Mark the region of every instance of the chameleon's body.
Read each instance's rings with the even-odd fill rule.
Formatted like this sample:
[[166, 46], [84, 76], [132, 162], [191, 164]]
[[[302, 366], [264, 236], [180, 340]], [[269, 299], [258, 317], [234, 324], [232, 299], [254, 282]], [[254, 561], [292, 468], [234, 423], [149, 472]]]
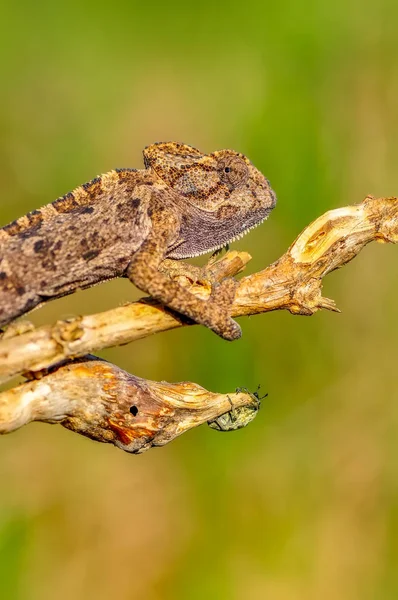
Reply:
[[0, 229], [0, 327], [44, 302], [115, 277], [129, 277], [134, 284], [169, 307], [210, 328], [226, 339], [234, 339], [240, 336], [240, 328], [228, 315], [235, 291], [235, 282], [229, 278], [214, 288], [208, 302], [199, 299], [159, 270], [164, 259], [180, 259], [196, 256], [222, 247], [265, 219], [275, 205], [276, 198], [267, 180], [243, 155], [227, 150], [204, 155], [192, 147], [175, 143], [160, 143], [147, 147], [144, 152], [145, 170], [121, 169], [108, 172], [39, 210], [34, 211]]

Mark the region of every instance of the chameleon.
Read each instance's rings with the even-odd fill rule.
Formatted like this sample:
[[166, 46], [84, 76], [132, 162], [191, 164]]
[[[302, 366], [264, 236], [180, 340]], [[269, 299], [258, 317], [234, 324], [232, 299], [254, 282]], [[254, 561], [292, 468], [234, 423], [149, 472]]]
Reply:
[[231, 277], [213, 286], [208, 301], [198, 298], [171, 276], [172, 266], [178, 261], [219, 250], [266, 219], [276, 203], [276, 196], [268, 181], [243, 154], [228, 149], [205, 154], [187, 144], [172, 142], [156, 142], [143, 150], [144, 169], [123, 168], [111, 170], [37, 210], [32, 211], [0, 229], [0, 328], [48, 301], [117, 277], [127, 277], [137, 287], [173, 311], [207, 327], [226, 340], [235, 340], [241, 336], [240, 326], [229, 316], [238, 283]]

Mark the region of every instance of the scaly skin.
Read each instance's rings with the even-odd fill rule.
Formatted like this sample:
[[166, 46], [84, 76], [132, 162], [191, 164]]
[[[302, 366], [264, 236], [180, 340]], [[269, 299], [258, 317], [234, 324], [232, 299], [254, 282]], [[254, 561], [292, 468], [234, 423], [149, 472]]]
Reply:
[[115, 277], [128, 277], [139, 288], [172, 309], [208, 327], [225, 339], [232, 340], [240, 336], [240, 327], [229, 316], [237, 283], [231, 278], [215, 286], [208, 301], [199, 299], [166, 275], [161, 268], [163, 260], [189, 258], [221, 248], [265, 219], [275, 205], [276, 198], [266, 178], [242, 155], [230, 150], [225, 150], [206, 155], [187, 145], [170, 142], [154, 144], [144, 150], [145, 170], [122, 169], [111, 171], [78, 188], [56, 201], [30, 213], [0, 229], [0, 327], [5, 325], [44, 302], [86, 288]]

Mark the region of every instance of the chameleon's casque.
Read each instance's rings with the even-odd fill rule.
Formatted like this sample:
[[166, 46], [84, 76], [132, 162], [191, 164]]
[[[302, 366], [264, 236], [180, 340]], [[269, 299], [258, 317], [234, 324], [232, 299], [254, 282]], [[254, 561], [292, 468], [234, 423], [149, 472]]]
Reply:
[[226, 280], [214, 288], [208, 301], [200, 300], [165, 274], [162, 263], [165, 258], [176, 259], [195, 256], [221, 248], [263, 221], [275, 205], [276, 199], [268, 181], [244, 155], [225, 149], [206, 155], [187, 145], [170, 142], [154, 144], [144, 150], [145, 170], [121, 169], [111, 171], [77, 188], [72, 192], [0, 229], [0, 325], [4, 325], [44, 302], [115, 277], [127, 277], [138, 287], [174, 310], [208, 327], [226, 339], [236, 339], [240, 334], [240, 327], [229, 316], [236, 288], [234, 280]]

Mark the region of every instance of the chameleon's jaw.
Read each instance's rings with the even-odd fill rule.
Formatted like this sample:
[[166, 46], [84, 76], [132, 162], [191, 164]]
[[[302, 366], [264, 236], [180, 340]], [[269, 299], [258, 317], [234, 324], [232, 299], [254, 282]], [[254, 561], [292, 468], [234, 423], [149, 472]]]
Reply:
[[269, 215], [268, 215], [256, 223], [249, 226], [240, 232], [229, 238], [227, 238], [222, 242], [215, 246], [207, 250], [204, 250], [198, 253], [191, 256], [187, 256], [186, 258], [191, 258], [195, 256], [199, 256], [202, 255], [219, 250], [232, 243], [241, 239], [246, 236], [246, 234], [263, 223], [267, 219]]
[[249, 232], [263, 223], [269, 216], [269, 211], [260, 219], [256, 222], [250, 224], [242, 230], [228, 236], [228, 232], [225, 232], [225, 236], [221, 236], [217, 239], [217, 243], [211, 246], [211, 234], [206, 240], [206, 245], [197, 244], [187, 244], [182, 235], [182, 242], [176, 244], [167, 254], [169, 258], [182, 259], [188, 259], [207, 254], [219, 250], [232, 243], [244, 237]]

